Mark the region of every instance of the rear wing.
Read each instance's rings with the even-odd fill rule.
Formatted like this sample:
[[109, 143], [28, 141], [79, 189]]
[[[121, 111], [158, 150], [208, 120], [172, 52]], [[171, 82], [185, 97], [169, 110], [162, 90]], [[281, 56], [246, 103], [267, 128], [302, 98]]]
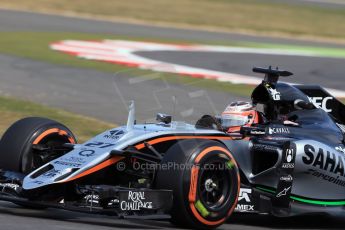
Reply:
[[336, 120], [342, 124], [345, 124], [345, 105], [321, 87], [317, 85], [293, 85], [300, 90], [309, 97], [310, 102], [311, 102], [317, 107], [322, 109], [333, 116]]

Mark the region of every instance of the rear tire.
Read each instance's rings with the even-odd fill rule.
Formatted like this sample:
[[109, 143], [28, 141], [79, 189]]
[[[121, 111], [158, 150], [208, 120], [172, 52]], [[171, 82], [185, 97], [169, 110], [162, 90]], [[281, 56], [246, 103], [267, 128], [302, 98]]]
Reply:
[[70, 130], [65, 126], [55, 121], [49, 119], [37, 117], [29, 117], [20, 120], [11, 125], [3, 135], [0, 142], [0, 169], [18, 172], [25, 174], [29, 173], [47, 162], [37, 160], [32, 147], [35, 144], [42, 144], [58, 146], [67, 143], [76, 143], [76, 139]]
[[[168, 150], [164, 156], [161, 169], [157, 172], [155, 184], [157, 189], [164, 189], [173, 190], [173, 194], [174, 200], [171, 212], [171, 222], [176, 225], [183, 227], [187, 227], [199, 229], [204, 229], [215, 228], [224, 223], [232, 213], [237, 203], [238, 195], [240, 187], [240, 180], [238, 168], [234, 158], [224, 145], [216, 141], [204, 140], [184, 140], [176, 143]], [[184, 169], [178, 167], [185, 167]]]

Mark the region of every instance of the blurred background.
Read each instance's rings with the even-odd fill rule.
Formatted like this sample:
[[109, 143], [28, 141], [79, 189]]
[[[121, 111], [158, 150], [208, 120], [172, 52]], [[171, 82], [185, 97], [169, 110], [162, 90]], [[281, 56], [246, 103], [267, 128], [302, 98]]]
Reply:
[[[261, 81], [262, 76], [252, 73], [253, 66], [272, 66], [291, 71], [295, 75], [283, 81], [301, 84], [320, 84], [340, 99], [345, 98], [345, 0], [129, 0], [125, 1], [113, 0], [98, 1], [94, 0], [0, 0], [0, 131], [2, 132], [17, 119], [28, 116], [44, 116], [63, 122], [73, 130], [81, 142], [106, 129], [125, 123], [127, 115], [127, 105], [130, 100], [135, 100], [138, 122], [151, 122], [157, 112], [172, 114], [175, 120], [193, 122], [204, 114], [219, 114], [231, 100], [250, 100], [250, 94], [255, 84]], [[343, 229], [344, 223], [338, 219], [324, 218], [294, 219], [284, 222], [284, 228]], [[38, 212], [21, 213], [22, 217], [17, 217], [19, 210], [13, 209], [14, 217], [0, 208], [0, 221], [4, 221], [13, 229], [24, 229], [28, 221], [39, 230], [48, 228], [33, 219], [43, 214]], [[274, 219], [246, 221], [238, 218], [234, 224], [223, 228], [256, 229], [257, 225], [270, 229], [280, 228]], [[61, 228], [48, 215], [45, 221], [55, 229], [79, 229], [80, 223], [63, 222]], [[96, 228], [103, 229], [118, 227], [130, 228], [133, 223], [123, 222], [110, 223], [106, 222]], [[167, 223], [153, 224], [148, 221], [148, 228], [166, 228], [171, 226]], [[76, 216], [86, 222], [92, 222], [89, 216]], [[61, 220], [67, 217], [60, 213]]]

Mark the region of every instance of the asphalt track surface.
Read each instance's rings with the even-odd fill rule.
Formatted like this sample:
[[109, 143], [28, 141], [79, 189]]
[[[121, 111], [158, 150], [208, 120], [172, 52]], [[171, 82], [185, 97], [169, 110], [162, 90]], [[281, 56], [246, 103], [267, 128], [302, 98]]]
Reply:
[[157, 52], [136, 52], [141, 56], [170, 63], [178, 64], [195, 67], [219, 71], [254, 76], [260, 76], [252, 72], [252, 66], [264, 66], [281, 67], [294, 73], [292, 77], [286, 78], [282, 78], [283, 81], [305, 84], [319, 84], [325, 87], [343, 90], [345, 85], [344, 80], [344, 66], [345, 60], [338, 58], [307, 57], [297, 56], [287, 56], [271, 55], [251, 54], [229, 53], [205, 52], [198, 52], [162, 51]]
[[[128, 76], [136, 74], [134, 69], [124, 73], [112, 74], [104, 73], [97, 71], [66, 67], [4, 55], [0, 55], [0, 93], [32, 100], [114, 122], [124, 122], [126, 116], [124, 103], [130, 99], [136, 99], [154, 103], [146, 105], [146, 109], [139, 104], [137, 110], [141, 119], [149, 119], [156, 110], [171, 113], [177, 110], [184, 112], [180, 116], [187, 119], [197, 116], [203, 112], [212, 113], [222, 109], [227, 101], [239, 99], [224, 93], [210, 91], [206, 92], [192, 86], [170, 84], [164, 81], [155, 79], [155, 76], [143, 76], [141, 83], [130, 81]], [[292, 44], [311, 44], [304, 42], [289, 40], [278, 40], [270, 38], [247, 36], [232, 34], [191, 31], [153, 27], [85, 20], [10, 11], [0, 11], [0, 31], [64, 31], [96, 33], [109, 33], [125, 35], [198, 40], [202, 37], [206, 40], [231, 40], [273, 42], [284, 42]], [[164, 229], [173, 227], [166, 221], [141, 221], [115, 220], [110, 217], [101, 217], [83, 214], [79, 214], [57, 210], [36, 210], [24, 209], [10, 203], [0, 202], [0, 230], [45, 229], [139, 229]], [[221, 229], [245, 230], [258, 229], [344, 229], [345, 221], [341, 218], [318, 216], [278, 219], [268, 216], [242, 216], [233, 218], [231, 224], [223, 225]], [[246, 66], [239, 65], [247, 61], [250, 56], [236, 56], [235, 60], [229, 60], [234, 56], [228, 56], [225, 61], [217, 54], [206, 54], [210, 56], [203, 61], [202, 65], [209, 64], [208, 68], [226, 70], [230, 68], [229, 64], [238, 65], [238, 72], [247, 71]], [[182, 96], [182, 101], [177, 97], [177, 109], [172, 109], [171, 97], [176, 96]], [[175, 54], [164, 55], [157, 53], [162, 59], [168, 58], [170, 60]], [[318, 79], [324, 83], [332, 81], [326, 76]], [[253, 63], [248, 63], [250, 67], [258, 62], [253, 58]], [[196, 59], [195, 63], [189, 62], [190, 65], [198, 64], [200, 60]], [[193, 58], [187, 57], [185, 62]], [[151, 94], [158, 89], [157, 94]], [[336, 64], [339, 69], [343, 66]], [[342, 84], [339, 80], [337, 85]], [[317, 43], [312, 45], [321, 45]]]
[[[127, 115], [127, 105], [130, 100], [135, 100], [136, 104], [136, 111], [138, 122], [149, 121], [154, 118], [157, 112], [162, 112], [175, 115], [176, 119], [181, 119], [192, 122], [206, 113], [212, 114], [220, 112], [230, 100], [240, 99], [239, 97], [231, 96], [223, 92], [201, 90], [198, 88], [191, 86], [172, 84], [164, 80], [156, 79], [160, 74], [155, 75], [145, 76], [137, 75], [137, 71], [131, 69], [123, 73], [114, 73], [114, 74], [91, 70], [60, 66], [14, 57], [4, 55], [0, 55], [0, 75], [1, 79], [0, 90], [1, 94], [27, 99], [51, 106], [63, 108], [67, 110], [94, 117], [120, 124], [125, 123]], [[131, 81], [130, 75], [141, 76], [135, 82]]]
[[[116, 220], [111, 217], [77, 213], [61, 210], [55, 210], [51, 209], [43, 210], [35, 210], [23, 208], [13, 204], [4, 202], [0, 202], [0, 220], [1, 222], [0, 229], [5, 230], [34, 230], [75, 230], [79, 229], [88, 230], [135, 229], [175, 229], [168, 221], [138, 220]], [[218, 228], [220, 229], [243, 230], [255, 230], [272, 229], [276, 230], [285, 229], [297, 230], [308, 229], [333, 229], [344, 229], [345, 222], [340, 218], [319, 215], [315, 216], [304, 216], [280, 219], [269, 216], [234, 215], [229, 219], [228, 223]]]
[[[58, 107], [103, 119], [111, 122], [122, 123], [126, 121], [125, 102], [134, 98], [138, 105], [146, 105], [137, 109], [139, 121], [148, 120], [152, 118], [156, 112], [173, 113], [179, 119], [194, 121], [204, 113], [216, 113], [221, 111], [226, 103], [239, 98], [219, 92], [207, 91], [202, 92], [200, 97], [191, 98], [189, 94], [191, 90], [190, 86], [181, 86], [153, 80], [147, 82], [147, 87], [138, 87], [139, 84], [129, 84], [126, 76], [137, 74], [132, 70], [119, 74], [112, 74], [76, 68], [69, 68], [13, 57], [2, 55], [0, 65], [1, 78], [0, 93], [19, 97]], [[220, 41], [225, 40], [267, 42], [320, 46], [324, 43], [313, 43], [288, 39], [276, 39], [225, 33], [216, 33], [135, 25], [88, 20], [13, 11], [0, 10], [0, 31], [59, 31], [101, 33], [131, 36], [197, 40]], [[264, 66], [273, 65], [288, 69], [297, 75], [289, 81], [301, 83], [307, 82], [319, 84], [335, 88], [342, 89], [344, 85], [342, 81], [343, 59], [305, 58], [300, 57], [244, 54], [163, 52], [141, 54], [160, 60], [164, 60], [228, 72], [242, 73], [251, 75], [250, 69], [255, 65]], [[177, 98], [178, 102], [174, 109], [172, 96], [184, 95], [182, 99]], [[184, 92], [176, 93], [176, 88]]]

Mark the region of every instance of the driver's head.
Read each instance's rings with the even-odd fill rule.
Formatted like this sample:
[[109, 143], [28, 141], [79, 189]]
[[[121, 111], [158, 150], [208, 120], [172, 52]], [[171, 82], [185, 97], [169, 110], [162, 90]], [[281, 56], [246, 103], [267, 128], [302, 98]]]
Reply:
[[227, 132], [239, 132], [242, 125], [243, 126], [250, 126], [255, 123], [258, 123], [259, 119], [259, 115], [252, 103], [248, 102], [239, 101], [237, 102], [233, 102], [227, 106], [223, 113], [221, 115], [221, 124], [224, 130], [227, 130]]

